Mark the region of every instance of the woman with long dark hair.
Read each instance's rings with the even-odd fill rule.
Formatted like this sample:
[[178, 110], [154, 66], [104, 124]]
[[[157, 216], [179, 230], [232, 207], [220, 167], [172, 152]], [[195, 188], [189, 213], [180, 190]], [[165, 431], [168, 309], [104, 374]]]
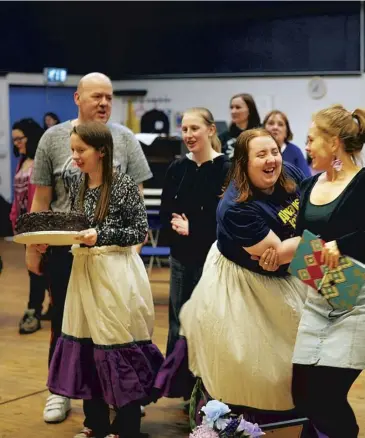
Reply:
[[[19, 159], [14, 178], [14, 198], [10, 214], [10, 218], [14, 233], [17, 219], [22, 214], [30, 211], [33, 198], [35, 191], [35, 187], [31, 182], [31, 177], [33, 169], [34, 158], [39, 141], [44, 132], [40, 125], [31, 118], [26, 118], [14, 123], [12, 128], [13, 153]], [[41, 318], [42, 306], [45, 296], [45, 292], [47, 284], [44, 276], [39, 276], [29, 271], [30, 287], [29, 299], [27, 309], [19, 324], [19, 334], [30, 334], [35, 332], [41, 328]]]
[[44, 130], [46, 130], [56, 125], [61, 123], [60, 119], [59, 118], [55, 113], [51, 112], [47, 112], [44, 116], [43, 120], [44, 126]]
[[[74, 258], [67, 292], [61, 336], [58, 340], [50, 365], [48, 387], [52, 393], [71, 398], [83, 399], [85, 419], [84, 428], [76, 437], [115, 438], [119, 437], [134, 438], [139, 436], [141, 419], [140, 406], [150, 401], [154, 377], [163, 361], [163, 356], [151, 340], [154, 323], [154, 306], [149, 280], [143, 262], [133, 246], [144, 241], [148, 228], [145, 206], [137, 186], [128, 175], [116, 171], [113, 167], [113, 140], [111, 132], [105, 124], [98, 122], [88, 122], [74, 127], [71, 136], [71, 148], [74, 162], [81, 171], [81, 175], [73, 180], [70, 188], [71, 210], [84, 213], [89, 222], [90, 228], [80, 233], [80, 244], [72, 247]], [[114, 405], [117, 416], [111, 426], [109, 419], [109, 405]]]
[[252, 95], [247, 93], [241, 93], [233, 96], [230, 100], [231, 123], [228, 131], [224, 132], [219, 136], [222, 146], [222, 152], [230, 158], [233, 158], [236, 140], [241, 133], [247, 130], [260, 127], [260, 118], [255, 101]]

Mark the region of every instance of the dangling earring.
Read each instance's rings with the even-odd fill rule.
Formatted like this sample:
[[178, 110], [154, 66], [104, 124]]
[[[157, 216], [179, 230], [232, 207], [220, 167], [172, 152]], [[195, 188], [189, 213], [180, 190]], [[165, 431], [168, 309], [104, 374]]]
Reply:
[[335, 171], [339, 172], [341, 171], [343, 167], [343, 163], [341, 159], [338, 159], [335, 155], [331, 164], [332, 166]]

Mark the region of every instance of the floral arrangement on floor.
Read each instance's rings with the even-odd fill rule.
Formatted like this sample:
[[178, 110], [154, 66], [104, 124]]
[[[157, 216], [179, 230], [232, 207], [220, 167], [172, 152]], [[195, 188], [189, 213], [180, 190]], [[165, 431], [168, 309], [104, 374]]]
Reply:
[[202, 419], [202, 425], [198, 426], [194, 430], [189, 436], [189, 438], [228, 438], [232, 437], [241, 438], [247, 437], [254, 438], [260, 437], [265, 434], [258, 425], [247, 421], [241, 416], [233, 416], [229, 407], [225, 404], [216, 400], [211, 400], [201, 409]]

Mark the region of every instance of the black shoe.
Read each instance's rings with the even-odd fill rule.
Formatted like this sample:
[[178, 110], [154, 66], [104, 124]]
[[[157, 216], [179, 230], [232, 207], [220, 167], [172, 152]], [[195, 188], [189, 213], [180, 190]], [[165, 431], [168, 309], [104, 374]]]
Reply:
[[41, 329], [41, 325], [40, 320], [36, 315], [34, 309], [28, 309], [25, 313], [19, 324], [19, 333], [22, 334], [31, 334]]

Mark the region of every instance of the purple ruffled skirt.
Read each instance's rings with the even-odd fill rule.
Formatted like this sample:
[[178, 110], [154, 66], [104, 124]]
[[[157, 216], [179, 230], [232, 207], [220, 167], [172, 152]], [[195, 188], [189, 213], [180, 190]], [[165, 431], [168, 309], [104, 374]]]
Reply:
[[146, 404], [157, 399], [156, 392], [152, 393], [154, 379], [163, 361], [163, 357], [158, 348], [151, 341], [112, 346], [107, 346], [94, 345], [90, 339], [77, 339], [63, 334], [58, 341], [51, 364], [47, 384], [51, 392], [71, 398], [78, 399], [86, 399], [101, 398], [111, 405], [121, 407], [133, 401], [140, 400], [142, 404]]
[[119, 407], [138, 400], [144, 405], [157, 398], [153, 394], [153, 384], [157, 373], [163, 361], [163, 356], [157, 347], [151, 340], [154, 322], [154, 309], [149, 280], [141, 258], [133, 249], [116, 246], [85, 248], [72, 247], [74, 256], [72, 270], [67, 292], [61, 336], [58, 340], [51, 362], [47, 384], [51, 392], [71, 398], [82, 399], [100, 398], [109, 404]]

